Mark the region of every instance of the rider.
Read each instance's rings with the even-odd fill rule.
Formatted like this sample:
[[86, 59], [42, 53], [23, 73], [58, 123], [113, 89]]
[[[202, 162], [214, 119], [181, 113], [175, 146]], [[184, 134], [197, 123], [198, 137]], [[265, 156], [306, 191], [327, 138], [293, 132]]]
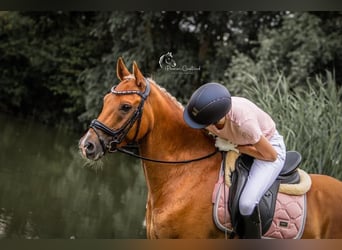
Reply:
[[244, 229], [244, 237], [249, 238], [261, 238], [261, 225], [258, 204], [265, 192], [270, 188], [282, 169], [285, 159], [286, 151], [283, 138], [278, 132], [274, 121], [269, 115], [248, 99], [240, 97], [231, 96], [229, 92], [223, 85], [216, 83], [208, 83], [203, 85], [194, 92], [184, 110], [183, 116], [186, 123], [191, 127], [197, 129], [205, 128], [216, 136], [229, 141], [235, 146], [235, 151], [255, 157], [249, 173], [248, 179], [239, 201], [239, 209], [243, 219]]

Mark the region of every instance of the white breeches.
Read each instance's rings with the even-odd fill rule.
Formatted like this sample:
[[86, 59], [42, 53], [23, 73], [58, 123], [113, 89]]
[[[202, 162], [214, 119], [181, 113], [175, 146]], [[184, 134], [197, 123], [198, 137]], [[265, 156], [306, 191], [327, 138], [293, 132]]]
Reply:
[[275, 133], [269, 141], [274, 148], [277, 152], [278, 156], [276, 161], [272, 162], [255, 159], [250, 170], [247, 182], [245, 187], [242, 193], [240, 198], [239, 205], [240, 213], [246, 216], [251, 215], [256, 205], [257, 205], [264, 194], [270, 187], [278, 176], [284, 164], [286, 155], [286, 149], [283, 138], [277, 131]]

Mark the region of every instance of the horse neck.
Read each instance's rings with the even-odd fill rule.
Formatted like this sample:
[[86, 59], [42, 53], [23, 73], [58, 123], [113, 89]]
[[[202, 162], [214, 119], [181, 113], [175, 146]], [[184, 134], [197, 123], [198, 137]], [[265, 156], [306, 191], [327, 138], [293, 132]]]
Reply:
[[[183, 109], [170, 96], [159, 89], [159, 87], [154, 85], [153, 91], [149, 97], [149, 101], [153, 110], [153, 122], [151, 131], [146, 135], [140, 146], [141, 154], [150, 158], [169, 161], [177, 161], [193, 159], [206, 155], [214, 151], [213, 140], [202, 131], [193, 129], [187, 126], [183, 120]], [[190, 170], [193, 176], [201, 174], [207, 166], [202, 167], [200, 163], [177, 164], [176, 165], [155, 163], [146, 161], [144, 163], [145, 176], [150, 187], [154, 186], [160, 190], [164, 183], [178, 175]], [[197, 164], [195, 169], [192, 166], [193, 164]]]

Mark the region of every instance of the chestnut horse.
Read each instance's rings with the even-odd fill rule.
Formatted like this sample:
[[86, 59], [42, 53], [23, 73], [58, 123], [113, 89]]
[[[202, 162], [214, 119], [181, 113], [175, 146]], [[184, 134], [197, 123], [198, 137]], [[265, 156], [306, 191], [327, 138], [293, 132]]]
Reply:
[[[142, 165], [148, 190], [146, 215], [147, 237], [151, 239], [160, 238], [222, 238], [226, 235], [215, 226], [212, 216], [213, 207], [211, 199], [214, 186], [217, 179], [222, 157], [220, 153], [216, 153], [213, 138], [204, 130], [198, 130], [188, 127], [182, 119], [183, 107], [172, 96], [150, 79], [145, 78], [134, 61], [133, 66], [133, 74], [129, 71], [120, 57], [117, 63], [117, 73], [120, 83], [115, 87], [104, 98], [103, 108], [98, 118], [91, 123], [91, 127], [80, 140], [79, 146], [83, 156], [92, 160], [98, 160], [106, 151], [113, 152], [132, 142], [137, 142], [141, 156], [153, 159], [172, 162], [176, 161], [185, 162], [177, 164], [155, 162], [144, 159]], [[313, 185], [307, 195], [307, 216], [303, 238], [342, 238], [342, 182], [329, 176], [319, 175], [311, 175]], [[189, 161], [196, 158], [198, 161]]]

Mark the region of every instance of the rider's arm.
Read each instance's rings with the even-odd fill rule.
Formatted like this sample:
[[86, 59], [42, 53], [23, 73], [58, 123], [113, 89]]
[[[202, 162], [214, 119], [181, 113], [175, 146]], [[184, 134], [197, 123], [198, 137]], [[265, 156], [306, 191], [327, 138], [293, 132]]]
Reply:
[[267, 161], [275, 161], [277, 158], [277, 152], [269, 142], [266, 137], [262, 136], [261, 136], [259, 141], [256, 143], [252, 145], [243, 145], [237, 146], [237, 148], [240, 152], [241, 153], [249, 155], [257, 159]]

